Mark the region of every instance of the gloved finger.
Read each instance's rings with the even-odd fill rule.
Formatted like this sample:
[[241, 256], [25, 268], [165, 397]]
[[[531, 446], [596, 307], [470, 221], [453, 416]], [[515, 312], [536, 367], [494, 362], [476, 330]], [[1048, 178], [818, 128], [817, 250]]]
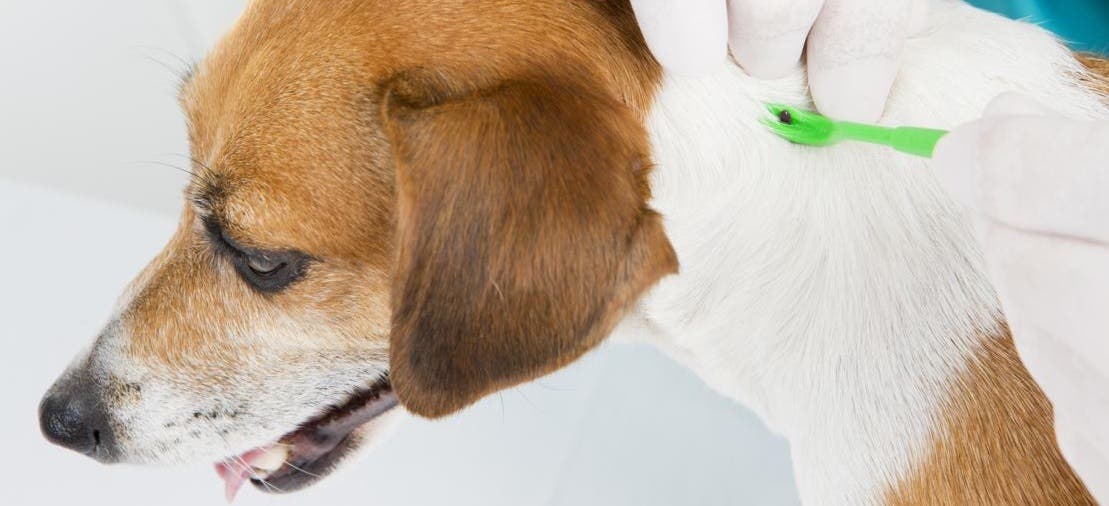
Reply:
[[823, 5], [825, 0], [728, 0], [729, 43], [733, 57], [750, 76], [761, 78], [774, 78], [781, 77], [798, 67], [806, 39]]
[[919, 34], [927, 28], [929, 19], [930, 4], [930, 0], [913, 0], [908, 32], [909, 37]]
[[[990, 121], [974, 121], [954, 129], [940, 140], [936, 147], [932, 162], [935, 174], [945, 189], [963, 205], [975, 212], [980, 211], [978, 188], [979, 172], [978, 145], [981, 141], [985, 124]], [[1020, 115], [1027, 116], [1059, 116], [1057, 112], [1038, 102], [1018, 93], [1008, 92], [997, 96], [988, 104], [983, 114], [983, 118], [991, 118]]]
[[931, 163], [934, 173], [940, 183], [955, 200], [967, 208], [973, 216], [980, 212], [979, 194], [980, 176], [978, 147], [982, 133], [983, 121], [974, 121], [957, 128], [940, 139], [936, 146]]
[[977, 182], [982, 213], [1009, 227], [1057, 236], [1066, 236], [1099, 243], [1105, 248], [1109, 247], [1109, 200], [1105, 197], [1109, 184], [1109, 171], [1104, 162], [1109, 144], [1109, 122], [1077, 121], [1059, 117], [1013, 116], [984, 119], [979, 140], [977, 160], [980, 172]]
[[[1109, 487], [1109, 431], [1103, 430], [1105, 420], [1109, 419], [1109, 391], [1105, 387], [1109, 379], [1109, 364], [1096, 362], [1085, 350], [1076, 348], [1077, 342], [1068, 335], [1059, 335], [1023, 321], [1024, 311], [1012, 310], [1006, 306], [1013, 331], [1013, 337], [1023, 363], [1051, 402], [1055, 417], [1055, 428], [1061, 451], [1068, 461], [1091, 486], [1095, 481]], [[1091, 488], [1091, 492], [1106, 499], [1109, 488], [1098, 491]]]
[[807, 43], [807, 59], [810, 87], [816, 107], [823, 113], [838, 119], [862, 122], [875, 122], [881, 116], [898, 70], [899, 57], [912, 23], [913, 0], [829, 0], [816, 20]]
[[669, 71], [685, 75], [696, 75], [708, 73], [722, 67], [727, 60], [727, 43], [728, 37], [727, 16], [725, 0], [631, 0], [632, 7], [648, 47], [663, 67]]
[[[1089, 491], [1100, 504], [1105, 504], [1109, 499], [1109, 447], [1104, 440], [1097, 442], [1092, 441], [1088, 438], [1069, 430], [1070, 420], [1060, 418], [1057, 414], [1056, 419], [1056, 426], [1057, 438], [1061, 452], [1071, 466], [1079, 475], [1085, 483]], [[1081, 419], [1098, 423], [1104, 423], [1104, 418], [1099, 418], [1089, 415], [1083, 414]], [[1102, 433], [1107, 432], [1102, 429]]]
[[[1077, 349], [1074, 345], [1082, 343], [1066, 335], [1057, 335], [1049, 329], [1038, 328], [1034, 325], [1020, 321], [1023, 311], [1009, 312], [1010, 321], [1013, 331], [1013, 337], [1021, 359], [1027, 369], [1054, 405], [1057, 416], [1069, 413], [1090, 415], [1099, 420], [1109, 419], [1109, 390], [1103, 387], [1109, 382], [1108, 371], [1104, 371], [1105, 365], [1093, 362], [1086, 349]], [[1104, 443], [1109, 444], [1109, 432]]]
[[[1027, 345], [1020, 343], [1023, 334], [1034, 338], [1038, 333], [1066, 340], [1057, 344], [1055, 350], [1062, 350], [1065, 345], [1073, 350], [1071, 362], [1082, 361], [1086, 367], [1105, 376], [1101, 381], [1109, 381], [1109, 339], [1105, 338], [1109, 325], [1109, 313], [1106, 309], [1106, 302], [1109, 298], [1109, 249], [1092, 243], [1012, 229], [986, 218], [981, 242], [989, 273], [1010, 321], [1019, 348]], [[1041, 364], [1030, 358], [1030, 369], [1036, 373]], [[1033, 351], [1040, 357], [1049, 357], [1041, 351]]]
[[982, 117], [1021, 116], [1062, 116], [1058, 112], [1039, 102], [1024, 95], [1013, 92], [1007, 92], [999, 95], [989, 102]]

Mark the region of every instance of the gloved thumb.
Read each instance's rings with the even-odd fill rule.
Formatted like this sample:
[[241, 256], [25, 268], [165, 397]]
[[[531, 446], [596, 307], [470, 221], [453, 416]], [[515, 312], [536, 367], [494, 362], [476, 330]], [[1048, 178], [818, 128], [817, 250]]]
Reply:
[[934, 172], [941, 184], [955, 199], [974, 212], [980, 211], [980, 198], [979, 187], [982, 182], [982, 160], [981, 147], [984, 134], [994, 127], [998, 118], [1017, 116], [1050, 117], [1060, 114], [1039, 102], [1018, 93], [1008, 92], [995, 97], [987, 106], [982, 119], [957, 127], [938, 142], [933, 158]]
[[631, 0], [632, 7], [648, 48], [663, 67], [673, 73], [684, 75], [699, 75], [708, 73], [723, 67], [727, 61], [728, 23], [726, 0]]
[[1024, 95], [1014, 92], [1006, 92], [995, 97], [987, 106], [983, 115], [986, 118], [1004, 116], [1056, 116], [1060, 115], [1058, 112], [1039, 102]]
[[980, 210], [979, 186], [981, 172], [978, 166], [980, 157], [979, 147], [985, 120], [978, 120], [958, 127], [939, 140], [934, 152], [932, 162], [933, 171], [941, 185], [956, 200], [976, 215]]

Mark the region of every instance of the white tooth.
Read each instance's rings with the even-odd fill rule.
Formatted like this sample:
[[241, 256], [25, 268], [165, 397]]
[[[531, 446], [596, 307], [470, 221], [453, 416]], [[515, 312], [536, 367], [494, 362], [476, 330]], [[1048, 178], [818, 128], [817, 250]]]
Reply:
[[291, 446], [284, 444], [275, 444], [264, 453], [253, 459], [250, 463], [255, 470], [266, 472], [270, 472], [275, 471], [283, 465], [290, 452]]

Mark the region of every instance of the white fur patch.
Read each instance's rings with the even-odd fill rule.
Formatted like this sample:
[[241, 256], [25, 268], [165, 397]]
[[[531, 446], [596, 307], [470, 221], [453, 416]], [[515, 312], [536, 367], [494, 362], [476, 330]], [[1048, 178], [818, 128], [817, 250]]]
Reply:
[[[814, 504], [872, 504], [922, 456], [950, 382], [982, 337], [996, 328], [998, 305], [961, 211], [939, 187], [926, 160], [859, 143], [816, 149], [791, 145], [767, 132], [758, 122], [764, 100], [811, 107], [801, 74], [774, 81], [754, 80], [733, 67], [702, 79], [667, 76], [649, 121], [654, 156], [653, 205], [661, 214], [680, 261], [680, 274], [663, 280], [640, 304], [640, 311], [617, 332], [651, 340], [699, 373], [710, 386], [758, 411], [772, 428], [789, 437], [802, 500]], [[1076, 117], [1106, 117], [1106, 109], [1073, 79], [1079, 69], [1068, 51], [1038, 27], [1006, 20], [953, 1], [935, 1], [929, 27], [907, 44], [883, 124], [948, 128], [976, 117], [994, 95], [1015, 89]]]

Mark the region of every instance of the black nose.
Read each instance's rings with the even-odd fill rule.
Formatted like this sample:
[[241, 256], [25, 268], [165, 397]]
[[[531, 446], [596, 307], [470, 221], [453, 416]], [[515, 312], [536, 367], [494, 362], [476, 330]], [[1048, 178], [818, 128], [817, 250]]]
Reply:
[[43, 400], [39, 409], [40, 426], [43, 434], [50, 442], [102, 461], [110, 461], [113, 452], [111, 447], [112, 437], [105, 415], [97, 399], [82, 388], [51, 391]]

